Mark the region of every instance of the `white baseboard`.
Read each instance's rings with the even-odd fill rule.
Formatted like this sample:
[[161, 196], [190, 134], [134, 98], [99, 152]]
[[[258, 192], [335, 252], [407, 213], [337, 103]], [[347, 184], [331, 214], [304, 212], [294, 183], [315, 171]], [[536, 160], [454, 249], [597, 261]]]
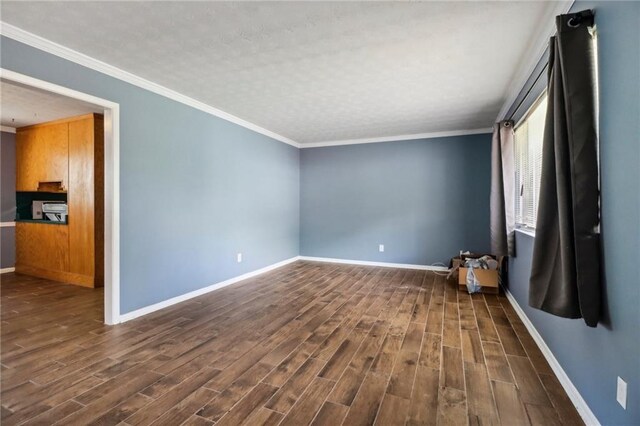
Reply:
[[558, 378], [565, 391], [573, 403], [583, 420], [587, 426], [600, 426], [600, 423], [578, 391], [552, 352], [529, 319], [512, 294], [505, 288], [503, 288], [509, 301], [534, 340], [546, 359], [552, 369]]
[[300, 260], [334, 263], [373, 266], [376, 266], [394, 268], [437, 271], [449, 271], [449, 268], [442, 266], [408, 264], [397, 263], [381, 262], [366, 261], [330, 258], [319, 257], [299, 256]]
[[122, 323], [182, 302], [222, 288], [235, 283], [264, 273], [284, 266], [300, 259], [296, 256], [254, 271], [249, 272], [209, 286], [175, 297], [120, 315], [118, 322]]
[[15, 271], [15, 267], [7, 267], [9, 268], [4, 268], [0, 269], [0, 274], [8, 273], [13, 272]]

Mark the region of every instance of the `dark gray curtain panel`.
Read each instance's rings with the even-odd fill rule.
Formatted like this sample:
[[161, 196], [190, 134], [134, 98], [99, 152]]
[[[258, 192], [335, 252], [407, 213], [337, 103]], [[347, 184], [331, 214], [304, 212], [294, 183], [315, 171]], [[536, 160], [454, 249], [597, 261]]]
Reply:
[[495, 124], [493, 128], [491, 174], [490, 211], [491, 252], [495, 255], [502, 256], [513, 256], [515, 241], [514, 231], [515, 227], [515, 203], [514, 138], [513, 121], [504, 121]]
[[597, 120], [597, 90], [593, 34], [594, 17], [590, 10], [556, 17], [557, 35], [550, 40], [548, 75], [548, 102], [543, 143], [542, 172], [530, 284], [529, 303], [532, 307], [566, 318], [583, 318], [588, 326], [595, 327], [599, 321], [601, 304], [601, 269], [599, 217], [599, 188]]

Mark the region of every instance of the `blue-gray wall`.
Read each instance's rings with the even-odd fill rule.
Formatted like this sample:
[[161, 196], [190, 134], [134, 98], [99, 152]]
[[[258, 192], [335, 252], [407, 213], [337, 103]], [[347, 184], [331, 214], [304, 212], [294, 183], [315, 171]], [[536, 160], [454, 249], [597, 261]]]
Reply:
[[[174, 101], [6, 38], [1, 37], [1, 67], [120, 103], [120, 194], [121, 312], [124, 313], [299, 255], [299, 154], [298, 149]], [[244, 262], [236, 263], [236, 252], [244, 252]]]
[[[528, 307], [528, 290], [533, 241], [532, 237], [517, 233], [517, 257], [511, 260], [509, 288], [587, 403], [603, 425], [640, 425], [640, 283], [637, 260], [640, 249], [640, 105], [640, 2], [597, 2], [577, 1], [572, 10], [595, 9], [598, 34], [600, 101], [600, 145], [602, 204], [602, 230], [605, 277], [604, 302], [605, 315], [601, 324], [595, 329], [587, 327], [582, 320], [563, 319]], [[628, 384], [628, 395], [626, 412], [616, 401], [616, 376], [621, 376]]]
[[[301, 149], [301, 255], [358, 260], [421, 264], [445, 262], [460, 250], [488, 251], [489, 242], [490, 134], [303, 149]], [[378, 244], [386, 245], [383, 254], [378, 251]]]
[[[16, 205], [15, 192], [15, 184], [16, 180], [15, 167], [15, 134], [6, 132], [0, 132], [0, 222], [13, 222], [15, 218]], [[15, 227], [0, 227], [0, 268], [7, 268], [14, 267], [15, 263]]]

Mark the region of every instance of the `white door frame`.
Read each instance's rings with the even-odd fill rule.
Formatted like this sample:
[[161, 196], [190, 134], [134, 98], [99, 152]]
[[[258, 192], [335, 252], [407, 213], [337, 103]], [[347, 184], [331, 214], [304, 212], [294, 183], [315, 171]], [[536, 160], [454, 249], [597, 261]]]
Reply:
[[105, 184], [104, 193], [105, 197], [104, 226], [104, 322], [109, 325], [120, 323], [120, 259], [119, 242], [120, 231], [119, 194], [119, 104], [22, 74], [0, 67], [0, 78], [6, 80], [58, 94], [96, 105], [104, 109], [104, 180]]

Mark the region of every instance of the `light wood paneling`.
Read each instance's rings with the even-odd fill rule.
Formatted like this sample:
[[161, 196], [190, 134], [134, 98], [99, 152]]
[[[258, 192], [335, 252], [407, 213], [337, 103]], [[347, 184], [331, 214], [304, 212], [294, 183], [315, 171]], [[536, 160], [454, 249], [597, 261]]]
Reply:
[[54, 271], [59, 272], [65, 272], [69, 271], [69, 230], [67, 225], [57, 225], [23, 222], [16, 222], [16, 271], [21, 272], [27, 267]]
[[17, 129], [16, 138], [16, 184], [16, 191], [38, 191], [39, 182], [62, 182], [62, 187], [67, 188], [69, 180], [68, 165], [68, 123], [61, 123], [56, 125], [44, 126], [35, 128], [31, 127]]
[[[322, 425], [456, 425], [501, 424], [505, 426], [536, 424], [581, 424], [577, 413], [555, 377], [538, 374], [527, 357], [505, 356], [502, 341], [478, 341], [478, 335], [462, 337], [462, 348], [443, 345], [443, 326], [452, 333], [456, 324], [459, 333], [473, 324], [461, 322], [457, 316], [480, 317], [493, 323], [493, 313], [503, 327], [512, 327], [496, 309], [487, 310], [487, 303], [503, 303], [504, 296], [487, 299], [458, 292], [455, 285], [430, 272], [298, 261], [285, 267], [111, 328], [102, 324], [103, 291], [78, 288], [11, 274], [2, 275], [2, 424], [122, 424], [253, 425], [263, 424]], [[415, 316], [416, 306], [428, 303], [427, 312]], [[438, 318], [440, 327], [428, 328], [429, 320]], [[508, 374], [495, 375], [504, 368]]]
[[[89, 114], [18, 129], [18, 141], [17, 169], [20, 182], [17, 191], [36, 191], [41, 181], [62, 181], [66, 192], [69, 212], [65, 264], [56, 269], [50, 269], [51, 259], [31, 257], [28, 265], [23, 263], [18, 270], [23, 273], [90, 287], [103, 285], [104, 265], [104, 144], [103, 116], [96, 114]], [[16, 240], [24, 253], [38, 249], [32, 246], [53, 244], [44, 240], [50, 237], [51, 232], [42, 225], [29, 234], [17, 235]]]
[[94, 140], [93, 117], [82, 120], [77, 120], [69, 123], [69, 175], [70, 181], [68, 195], [69, 223], [70, 233], [69, 245], [70, 253], [70, 272], [93, 277], [95, 270], [95, 244], [94, 221], [95, 196], [94, 185]]

